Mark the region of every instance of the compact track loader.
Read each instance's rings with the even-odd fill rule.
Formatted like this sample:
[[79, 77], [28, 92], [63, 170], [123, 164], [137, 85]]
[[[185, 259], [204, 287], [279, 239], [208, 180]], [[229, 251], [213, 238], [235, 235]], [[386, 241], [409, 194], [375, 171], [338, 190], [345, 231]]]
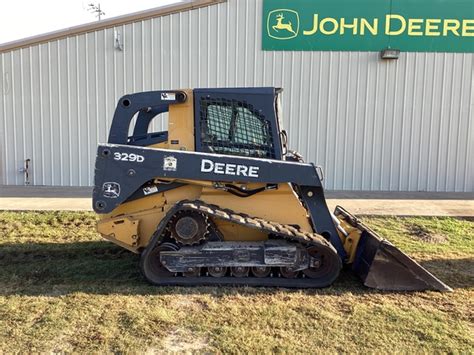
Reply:
[[[322, 183], [322, 169], [310, 163], [305, 163], [299, 154], [287, 149], [287, 134], [281, 127], [280, 88], [224, 88], [143, 92], [122, 97], [116, 108], [107, 144], [100, 144], [97, 152], [93, 209], [102, 216], [97, 228], [103, 237], [141, 256], [140, 267], [146, 279], [157, 285], [231, 285], [272, 286], [304, 288], [329, 286], [336, 280], [343, 266], [350, 268], [360, 277], [366, 286], [388, 290], [447, 290], [451, 289], [390, 243], [380, 237], [340, 206], [331, 214], [326, 204]], [[166, 112], [168, 117], [168, 131], [150, 132], [151, 121], [165, 118]]]

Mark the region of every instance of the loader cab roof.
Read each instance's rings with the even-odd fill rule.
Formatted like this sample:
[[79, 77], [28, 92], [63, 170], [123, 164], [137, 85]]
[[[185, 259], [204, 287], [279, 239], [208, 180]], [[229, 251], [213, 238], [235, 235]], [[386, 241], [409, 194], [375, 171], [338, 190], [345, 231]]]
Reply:
[[270, 87], [237, 87], [233, 88], [196, 88], [192, 90], [196, 93], [213, 93], [220, 92], [230, 94], [232, 93], [242, 95], [275, 95], [280, 93], [284, 90], [282, 88]]

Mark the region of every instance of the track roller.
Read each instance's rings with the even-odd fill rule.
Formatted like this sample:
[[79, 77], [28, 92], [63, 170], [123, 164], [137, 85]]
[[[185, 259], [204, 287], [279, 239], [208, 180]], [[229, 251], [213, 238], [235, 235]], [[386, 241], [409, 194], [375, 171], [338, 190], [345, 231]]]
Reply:
[[209, 275], [216, 278], [223, 277], [226, 275], [227, 271], [227, 267], [215, 266], [213, 267], [209, 267], [208, 270]]
[[201, 268], [197, 267], [191, 267], [193, 268], [189, 268], [187, 272], [183, 272], [183, 276], [186, 277], [199, 277], [201, 272]]
[[297, 277], [298, 275], [298, 271], [293, 270], [291, 267], [280, 267], [280, 273], [283, 278], [292, 279]]
[[260, 266], [256, 266], [251, 268], [252, 273], [255, 277], [260, 278], [264, 278], [269, 276], [271, 272], [271, 268], [270, 267]]
[[249, 267], [237, 266], [235, 267], [231, 267], [231, 273], [233, 276], [238, 278], [247, 277], [249, 273]]

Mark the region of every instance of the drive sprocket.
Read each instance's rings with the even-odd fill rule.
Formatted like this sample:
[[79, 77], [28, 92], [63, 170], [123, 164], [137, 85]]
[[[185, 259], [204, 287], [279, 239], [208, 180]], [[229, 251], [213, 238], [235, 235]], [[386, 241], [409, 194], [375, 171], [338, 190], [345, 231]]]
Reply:
[[198, 244], [205, 239], [208, 232], [208, 224], [207, 217], [201, 213], [195, 211], [186, 210], [180, 211], [173, 216], [168, 225], [171, 236], [179, 245], [194, 245]]

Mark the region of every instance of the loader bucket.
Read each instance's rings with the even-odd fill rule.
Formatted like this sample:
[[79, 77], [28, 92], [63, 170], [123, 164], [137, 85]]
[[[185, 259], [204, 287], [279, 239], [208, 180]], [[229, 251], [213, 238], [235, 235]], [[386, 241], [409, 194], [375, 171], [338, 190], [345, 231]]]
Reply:
[[352, 267], [353, 271], [361, 278], [365, 286], [381, 290], [402, 291], [420, 291], [425, 290], [452, 291], [452, 289], [411, 258], [388, 241], [383, 239], [343, 208], [338, 205], [335, 210], [335, 215], [357, 229], [361, 231], [360, 239], [356, 250], [356, 255]]

